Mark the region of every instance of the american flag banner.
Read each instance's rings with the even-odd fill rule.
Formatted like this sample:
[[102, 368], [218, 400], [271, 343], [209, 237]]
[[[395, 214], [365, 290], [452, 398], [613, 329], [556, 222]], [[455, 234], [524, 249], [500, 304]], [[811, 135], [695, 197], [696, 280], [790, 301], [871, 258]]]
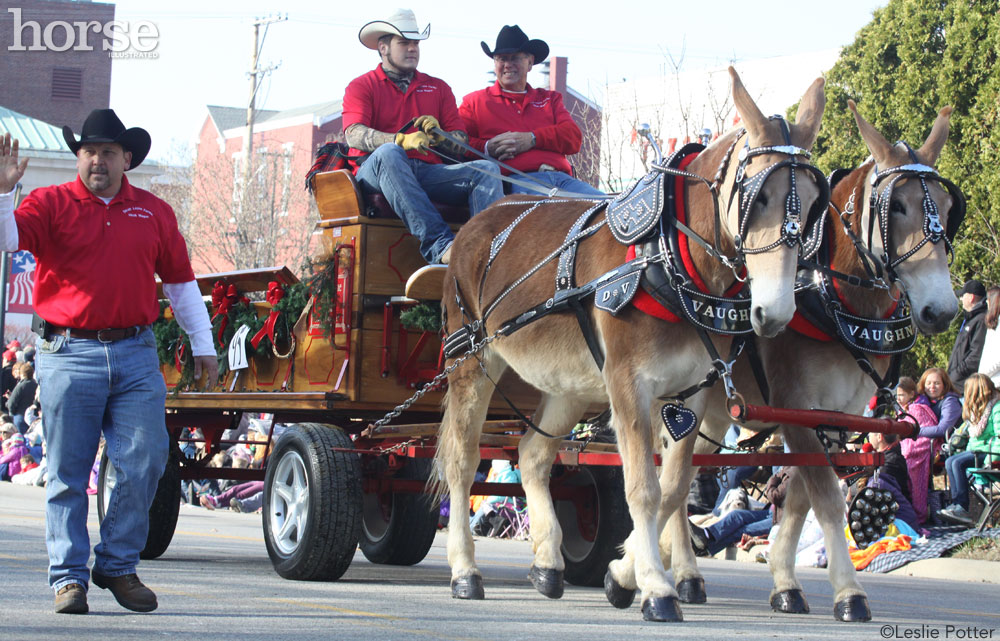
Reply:
[[20, 313], [29, 314], [33, 313], [33, 294], [34, 274], [36, 263], [32, 254], [27, 251], [21, 251], [10, 254], [11, 273], [8, 283], [7, 311], [11, 313]]

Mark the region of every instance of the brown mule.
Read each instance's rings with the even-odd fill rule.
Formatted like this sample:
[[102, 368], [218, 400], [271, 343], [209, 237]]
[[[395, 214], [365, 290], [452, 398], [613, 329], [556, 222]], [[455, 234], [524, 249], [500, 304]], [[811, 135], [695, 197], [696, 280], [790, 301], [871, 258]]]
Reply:
[[[703, 379], [712, 364], [692, 325], [667, 323], [628, 306], [615, 316], [595, 309], [585, 300], [586, 313], [606, 362], [599, 369], [573, 314], [551, 314], [487, 345], [475, 360], [465, 360], [450, 375], [444, 418], [438, 440], [435, 477], [445, 484], [453, 505], [466, 505], [479, 457], [478, 443], [495, 381], [509, 368], [544, 394], [534, 420], [549, 435], [566, 436], [591, 404], [610, 404], [625, 477], [626, 499], [636, 529], [627, 544], [635, 565], [609, 571], [612, 588], [626, 575], [632, 578], [626, 589], [641, 589], [643, 618], [673, 622], [683, 617], [657, 552], [659, 491], [652, 459], [662, 426], [651, 421], [650, 409], [658, 397], [676, 393]], [[711, 192], [700, 182], [689, 181], [684, 188], [688, 225], [704, 239], [721, 239], [716, 248], [731, 258], [735, 253], [734, 238], [740, 231], [743, 248], [763, 248], [746, 256], [753, 330], [762, 335], [774, 335], [790, 321], [794, 310], [792, 289], [798, 249], [781, 241], [793, 168], [778, 165], [793, 152], [812, 147], [824, 107], [823, 80], [817, 80], [804, 95], [797, 124], [790, 125], [790, 141], [783, 136], [780, 122], [763, 117], [732, 68], [733, 99], [747, 130], [729, 132], [704, 150], [686, 169], [711, 181], [718, 172], [718, 188]], [[502, 324], [553, 297], [557, 261], [550, 261], [525, 276], [563, 243], [573, 223], [593, 202], [509, 197], [476, 216], [458, 234], [450, 257], [443, 298], [449, 336], [491, 311], [482, 328], [491, 337]], [[530, 431], [519, 443], [519, 459], [535, 555], [531, 577], [538, 590], [552, 598], [562, 593], [561, 531], [548, 488], [550, 471], [559, 442]], [[451, 527], [448, 538], [448, 557], [452, 570], [452, 594], [458, 599], [484, 599], [482, 577], [475, 563], [472, 536], [468, 527]], [[578, 244], [575, 282], [586, 283], [624, 263], [626, 251], [605, 225]], [[733, 271], [692, 243], [691, 259], [710, 293], [721, 296], [734, 282]], [[745, 219], [734, 194], [739, 154], [742, 147], [774, 150], [753, 157], [745, 168], [750, 181], [758, 175], [760, 191]], [[825, 186], [801, 177], [797, 193], [805, 212], [824, 195]], [[729, 347], [730, 337], [714, 336], [715, 346], [723, 354]], [[507, 232], [507, 241], [498, 251], [492, 241]], [[696, 401], [688, 406], [698, 414], [704, 406]], [[716, 231], [716, 207], [720, 214]]]
[[[932, 177], [922, 181], [917, 172], [898, 171], [907, 167], [931, 169], [946, 140], [951, 108], [942, 108], [923, 147], [913, 152], [903, 144], [892, 144], [859, 115], [853, 102], [849, 102], [862, 135], [874, 159], [851, 172], [834, 186], [826, 231], [833, 269], [864, 279], [869, 277], [850, 238], [843, 232], [840, 212], [852, 231], [876, 257], [888, 256], [890, 263], [918, 248], [893, 268], [898, 279], [890, 291], [854, 286], [834, 278], [832, 285], [840, 295], [844, 308], [861, 317], [883, 319], [905, 292], [917, 329], [926, 334], [945, 330], [958, 309], [950, 281], [945, 241], [925, 242], [925, 227], [933, 228], [933, 221], [926, 217], [925, 196], [933, 200], [940, 228], [954, 233], [960, 220], [960, 194], [951, 193]], [[810, 610], [794, 571], [795, 550], [807, 511], [811, 505], [824, 533], [829, 561], [829, 577], [834, 590], [834, 616], [842, 621], [863, 621], [871, 618], [865, 592], [856, 579], [843, 531], [845, 504], [832, 467], [802, 467], [787, 491], [779, 534], [769, 553], [774, 583], [770, 604], [777, 611], [805, 613]], [[872, 379], [861, 371], [852, 355], [837, 341], [821, 342], [794, 331], [786, 331], [778, 337], [757, 341], [771, 391], [772, 407], [833, 409], [859, 413], [877, 389]], [[661, 524], [669, 517], [659, 545], [665, 565], [672, 568], [677, 585], [704, 585], [691, 546], [685, 506], [678, 500], [662, 505]], [[690, 438], [667, 448], [661, 480], [665, 496], [676, 496], [680, 488], [686, 493], [694, 471], [681, 465], [693, 452], [706, 453], [715, 448], [708, 441]], [[715, 389], [709, 391], [708, 409], [700, 430], [714, 439], [721, 439], [731, 422], [722, 395]], [[891, 244], [887, 251], [882, 240], [882, 223], [876, 215], [870, 237], [872, 176], [883, 174], [876, 186], [879, 195], [890, 180], [898, 178], [886, 202], [889, 226], [885, 233]], [[814, 431], [788, 425], [780, 430], [791, 452], [820, 452], [823, 448]], [[749, 403], [763, 403], [745, 360], [736, 366], [736, 384]], [[871, 358], [880, 377], [886, 374], [889, 358]], [[704, 587], [690, 595], [693, 601], [705, 601]]]

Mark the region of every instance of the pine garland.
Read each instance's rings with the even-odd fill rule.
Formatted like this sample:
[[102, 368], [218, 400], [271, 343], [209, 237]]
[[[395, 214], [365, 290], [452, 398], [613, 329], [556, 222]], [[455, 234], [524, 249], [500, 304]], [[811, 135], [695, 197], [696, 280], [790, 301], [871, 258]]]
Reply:
[[441, 331], [441, 308], [439, 302], [425, 302], [410, 308], [400, 313], [400, 323], [405, 329], [438, 333]]

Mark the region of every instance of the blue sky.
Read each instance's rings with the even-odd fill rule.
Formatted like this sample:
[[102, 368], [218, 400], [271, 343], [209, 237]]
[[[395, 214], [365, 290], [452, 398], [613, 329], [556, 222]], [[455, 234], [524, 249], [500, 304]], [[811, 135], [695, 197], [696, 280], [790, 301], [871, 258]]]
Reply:
[[[683, 69], [690, 70], [728, 62], [830, 49], [849, 44], [884, 0], [841, 0], [834, 11], [817, 12], [818, 3], [777, 1], [676, 3], [627, 0], [588, 5], [564, 2], [479, 3], [440, 0], [408, 2], [421, 26], [431, 22], [431, 38], [422, 44], [420, 70], [447, 80], [458, 98], [485, 85], [492, 65], [478, 44], [485, 39], [491, 46], [503, 24], [518, 24], [531, 37], [546, 40], [552, 54], [569, 57], [569, 86], [600, 102], [605, 83], [661, 74], [670, 69], [669, 57], [683, 57]], [[283, 13], [289, 20], [270, 26], [263, 46], [262, 63], [278, 65], [263, 84], [258, 97], [258, 108], [285, 109], [341, 98], [347, 82], [377, 65], [377, 54], [361, 46], [356, 35], [364, 23], [389, 16], [399, 4], [289, 1], [282, 3], [256, 1], [222, 2], [183, 0], [155, 4], [138, 0], [118, 0], [116, 15], [118, 20], [154, 22], [159, 32], [156, 60], [115, 60], [113, 67], [111, 102], [127, 125], [145, 126], [153, 135], [152, 157], [176, 160], [179, 148], [196, 138], [208, 104], [244, 107], [247, 99], [253, 18]], [[599, 14], [585, 7], [601, 7]]]

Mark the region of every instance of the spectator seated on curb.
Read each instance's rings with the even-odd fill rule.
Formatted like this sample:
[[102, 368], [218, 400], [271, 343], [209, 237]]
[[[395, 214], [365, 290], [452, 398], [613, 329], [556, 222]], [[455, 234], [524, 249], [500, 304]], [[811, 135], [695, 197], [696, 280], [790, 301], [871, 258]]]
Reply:
[[30, 454], [22, 434], [15, 434], [3, 442], [2, 451], [0, 455], [0, 480], [5, 481], [9, 481], [15, 475], [21, 471], [21, 460], [23, 456]]
[[229, 507], [232, 511], [240, 513], [250, 513], [262, 510], [263, 498], [263, 491], [261, 491], [243, 499], [235, 498], [230, 499]]
[[[499, 517], [489, 518], [495, 514], [499, 515], [500, 509], [514, 499], [510, 497], [492, 495], [486, 497], [478, 503], [475, 513], [470, 520], [470, 527], [473, 531], [485, 535], [499, 534], [505, 524], [500, 522]], [[509, 460], [492, 460], [490, 471], [485, 482], [506, 483], [520, 483], [521, 479], [520, 470], [512, 466]], [[488, 522], [489, 529], [484, 528]], [[514, 505], [516, 510], [517, 503], [515, 501]], [[523, 506], [523, 498], [520, 505]]]
[[889, 490], [899, 507], [895, 514], [895, 519], [903, 521], [912, 529], [917, 527], [917, 515], [912, 505], [911, 483], [907, 464], [901, 450], [901, 443], [897, 435], [872, 432], [868, 438], [871, 448], [865, 447], [864, 451], [872, 450], [883, 453], [885, 462], [870, 474], [864, 476], [855, 482], [849, 493], [848, 504], [854, 501], [853, 497], [866, 488]]
[[765, 491], [765, 496], [771, 504], [769, 508], [757, 510], [733, 510], [714, 524], [706, 528], [691, 525], [692, 544], [696, 553], [700, 556], [713, 556], [724, 549], [741, 541], [744, 534], [754, 537], [766, 536], [776, 522], [780, 521], [780, 516], [788, 483], [794, 468], [780, 470], [769, 479]]
[[200, 504], [207, 509], [212, 510], [228, 507], [232, 507], [231, 502], [235, 499], [247, 499], [263, 491], [264, 487], [264, 481], [251, 481], [238, 484], [223, 492], [215, 494], [203, 494], [200, 498]]
[[21, 473], [13, 476], [11, 480], [14, 484], [34, 486], [45, 486], [47, 482], [47, 460], [44, 453], [44, 444], [39, 459], [30, 454], [22, 458], [22, 466], [24, 465], [23, 461], [30, 456], [31, 461], [39, 460], [39, 462], [34, 464], [26, 470], [23, 466]]

